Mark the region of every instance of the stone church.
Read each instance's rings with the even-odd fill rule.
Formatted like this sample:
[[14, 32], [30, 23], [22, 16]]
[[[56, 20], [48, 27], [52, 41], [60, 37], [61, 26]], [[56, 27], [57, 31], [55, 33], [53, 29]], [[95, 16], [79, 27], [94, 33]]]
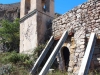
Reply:
[[100, 0], [89, 0], [86, 2], [74, 8], [66, 13], [62, 15], [57, 18], [54, 18], [54, 0], [21, 0], [20, 17], [20, 53], [28, 53], [30, 54], [34, 49], [36, 47], [45, 41], [46, 35], [46, 34], [48, 31], [48, 26], [51, 27], [52, 27], [52, 35], [54, 36], [54, 40], [60, 41], [59, 40], [64, 32], [65, 31], [67, 30], [68, 32], [68, 36], [65, 41], [57, 56], [57, 61], [59, 62], [59, 66], [61, 70], [66, 70], [72, 75], [78, 75], [79, 70], [82, 62], [82, 60], [84, 57], [89, 40], [92, 31], [93, 32], [96, 34], [96, 42], [90, 65], [90, 70], [95, 70], [100, 71]]

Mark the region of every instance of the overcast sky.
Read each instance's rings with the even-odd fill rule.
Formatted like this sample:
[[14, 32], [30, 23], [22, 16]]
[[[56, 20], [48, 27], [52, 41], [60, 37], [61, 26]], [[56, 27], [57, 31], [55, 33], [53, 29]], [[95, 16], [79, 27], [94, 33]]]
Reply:
[[[68, 11], [75, 7], [76, 6], [77, 6], [87, 1], [88, 0], [54, 0], [55, 2], [55, 12], [62, 14], [63, 14]], [[9, 4], [13, 3], [20, 2], [20, 0], [0, 0], [0, 3], [5, 4]]]

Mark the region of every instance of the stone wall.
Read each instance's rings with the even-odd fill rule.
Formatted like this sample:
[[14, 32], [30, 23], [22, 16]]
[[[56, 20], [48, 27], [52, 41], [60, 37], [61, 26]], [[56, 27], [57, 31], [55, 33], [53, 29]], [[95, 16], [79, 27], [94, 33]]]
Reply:
[[82, 59], [84, 55], [85, 51], [85, 46], [86, 48], [85, 43], [85, 38], [86, 38], [85, 34], [86, 36], [85, 32], [85, 28], [82, 28], [77, 31], [76, 32], [72, 38], [71, 42], [72, 40], [72, 43], [70, 49], [70, 58], [68, 70], [68, 73], [70, 73], [74, 75], [77, 75], [79, 71], [79, 69], [81, 65]]
[[[27, 53], [25, 54], [30, 53], [34, 50], [35, 46], [36, 48], [38, 43], [37, 40], [37, 14], [34, 14], [34, 16], [28, 18], [23, 22], [20, 23], [20, 53]], [[34, 21], [33, 22], [33, 20], [34, 20]]]
[[[79, 71], [79, 69], [81, 65], [82, 59], [84, 55], [85, 51], [85, 46], [86, 48], [85, 43], [85, 38], [86, 38], [85, 34], [86, 36], [85, 32], [85, 28], [81, 28], [80, 30], [76, 31], [76, 33], [74, 35], [70, 36], [68, 36], [68, 38], [62, 47], [62, 50], [61, 48], [60, 53], [57, 57], [57, 58], [59, 65], [59, 69], [62, 71], [67, 71], [64, 69], [67, 69], [69, 74], [70, 75], [70, 74], [73, 75], [77, 75]], [[69, 56], [69, 62], [68, 66], [64, 65], [65, 64], [64, 60], [65, 61], [63, 57], [63, 52], [62, 54], [63, 48], [63, 47], [67, 47], [69, 50], [70, 55]]]
[[81, 28], [81, 27], [85, 27], [87, 32], [87, 33], [94, 32], [96, 32], [99, 36], [100, 34], [100, 30], [99, 32], [100, 26], [99, 27], [100, 21], [100, 1], [91, 1], [89, 2], [83, 3], [83, 4], [78, 6], [74, 8], [70, 11], [59, 17], [53, 20], [52, 28], [53, 30], [52, 29], [53, 33], [54, 37], [55, 35], [55, 39], [59, 39], [64, 31], [66, 30], [70, 30], [69, 31], [73, 29], [74, 29], [74, 33], [75, 32]]
[[83, 4], [78, 6], [74, 8], [70, 11], [59, 17], [53, 20], [52, 25], [52, 31], [55, 38], [55, 40], [61, 39], [60, 38], [61, 36], [65, 30], [68, 30], [69, 34], [74, 33], [74, 36], [72, 37], [74, 41], [74, 44], [72, 44], [73, 42], [72, 40], [70, 44], [72, 46], [68, 47], [70, 52], [70, 58], [68, 70], [68, 73], [71, 73], [71, 75], [77, 75], [78, 72], [82, 61], [88, 41], [91, 32], [95, 32], [97, 36], [97, 40], [93, 56], [91, 63], [90, 70], [95, 71], [97, 68], [100, 72], [100, 68], [97, 66], [100, 66], [100, 50], [99, 52], [100, 48], [100, 42], [98, 41], [100, 38], [100, 25], [99, 27], [100, 23], [100, 1], [93, 0], [95, 1], [90, 0], [89, 2], [83, 3]]

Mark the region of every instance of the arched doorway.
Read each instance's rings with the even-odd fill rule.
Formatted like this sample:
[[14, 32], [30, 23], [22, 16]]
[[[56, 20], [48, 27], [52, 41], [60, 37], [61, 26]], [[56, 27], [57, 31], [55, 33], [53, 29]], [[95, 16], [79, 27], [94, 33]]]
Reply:
[[64, 64], [64, 67], [66, 71], [67, 71], [69, 63], [69, 59], [70, 55], [69, 49], [65, 46], [63, 47], [62, 48], [62, 56]]

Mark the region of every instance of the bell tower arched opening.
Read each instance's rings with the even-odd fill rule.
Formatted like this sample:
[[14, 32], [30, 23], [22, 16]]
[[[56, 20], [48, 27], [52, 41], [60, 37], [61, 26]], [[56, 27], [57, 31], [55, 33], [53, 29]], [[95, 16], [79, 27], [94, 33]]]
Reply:
[[50, 0], [42, 0], [42, 11], [47, 12], [49, 12], [50, 8]]
[[25, 15], [28, 14], [31, 6], [30, 0], [25, 0]]

